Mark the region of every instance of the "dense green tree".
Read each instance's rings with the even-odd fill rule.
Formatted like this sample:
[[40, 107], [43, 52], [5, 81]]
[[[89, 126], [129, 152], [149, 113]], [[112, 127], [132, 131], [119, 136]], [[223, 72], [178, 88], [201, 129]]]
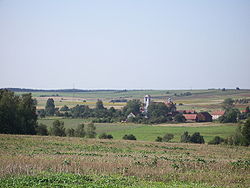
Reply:
[[1, 89], [0, 92], [0, 133], [17, 134], [35, 134], [35, 128], [37, 124], [36, 105], [36, 100], [32, 99], [32, 98], [31, 94], [24, 94], [21, 96], [17, 96], [11, 91], [5, 89]]
[[148, 108], [148, 114], [149, 118], [158, 117], [162, 117], [160, 116], [166, 117], [168, 115], [169, 111], [169, 109], [164, 103], [160, 102], [158, 103], [151, 103]]
[[95, 138], [96, 136], [96, 131], [95, 133], [96, 128], [93, 123], [89, 123], [91, 124], [87, 124], [86, 135], [87, 138]]
[[18, 105], [20, 100], [19, 97], [14, 95], [14, 92], [9, 91], [5, 89], [1, 89], [0, 92], [0, 133], [13, 134], [20, 134], [21, 132], [21, 126], [18, 120]]
[[55, 112], [55, 106], [53, 98], [49, 98], [46, 103], [45, 110], [46, 115], [49, 116], [54, 116]]
[[240, 115], [240, 111], [238, 109], [232, 108], [227, 110], [226, 110], [224, 115], [220, 117], [219, 116], [219, 121], [222, 123], [236, 123], [238, 120], [238, 116]]
[[18, 115], [20, 123], [22, 127], [22, 129], [21, 133], [24, 134], [36, 134], [35, 129], [36, 124], [37, 124], [36, 105], [37, 103], [35, 99], [32, 99], [31, 93], [27, 94], [23, 94], [21, 98], [18, 106], [18, 110], [19, 114]]
[[139, 101], [141, 100], [134, 99], [129, 101], [128, 101], [126, 105], [123, 109], [123, 112], [125, 116], [129, 115], [131, 112], [136, 115], [140, 113], [140, 109], [142, 105], [143, 104]]
[[92, 117], [93, 115], [93, 110], [88, 107], [89, 106], [83, 105], [76, 105], [76, 106], [70, 109], [71, 113], [73, 118], [85, 118]]
[[53, 124], [50, 130], [50, 134], [56, 136], [66, 136], [64, 125], [64, 122], [59, 120], [55, 120], [53, 123]]

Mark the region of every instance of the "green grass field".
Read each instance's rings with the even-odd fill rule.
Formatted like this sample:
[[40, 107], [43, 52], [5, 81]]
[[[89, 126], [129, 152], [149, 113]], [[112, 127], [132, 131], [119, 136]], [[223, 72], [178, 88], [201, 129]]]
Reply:
[[[95, 123], [97, 134], [105, 133], [112, 134], [115, 139], [121, 139], [126, 134], [131, 134], [135, 135], [138, 140], [149, 141], [154, 141], [157, 136], [162, 136], [167, 133], [171, 133], [174, 134], [174, 138], [171, 142], [180, 142], [180, 137], [184, 131], [188, 131], [190, 133], [199, 132], [203, 135], [206, 142], [210, 141], [215, 136], [219, 136], [225, 138], [232, 134], [235, 130], [238, 124], [230, 124], [212, 123], [208, 124], [211, 126], [205, 126], [201, 123], [197, 123], [197, 127], [188, 126], [188, 123], [183, 123], [183, 127], [178, 124], [171, 124], [168, 126], [157, 126], [139, 124], [121, 123]], [[82, 123], [86, 124], [86, 120], [80, 119], [59, 119], [64, 122], [65, 128], [76, 128], [78, 124]], [[37, 122], [45, 124], [50, 128], [55, 118], [51, 119], [42, 119]]]

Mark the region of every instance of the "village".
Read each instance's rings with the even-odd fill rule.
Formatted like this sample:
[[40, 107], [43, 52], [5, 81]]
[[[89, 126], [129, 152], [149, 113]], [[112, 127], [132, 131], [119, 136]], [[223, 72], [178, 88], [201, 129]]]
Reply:
[[[176, 115], [180, 115], [184, 116], [186, 122], [211, 122], [217, 120], [226, 113], [225, 112], [224, 110], [218, 110], [214, 111], [211, 113], [203, 111], [199, 112], [198, 112], [194, 110], [177, 110], [176, 104], [174, 102], [171, 98], [167, 98], [167, 99], [164, 103], [170, 110], [167, 115], [170, 117], [175, 117]], [[143, 107], [141, 107], [140, 112], [145, 118], [148, 118], [148, 107], [153, 103], [158, 103], [153, 101], [151, 96], [149, 95], [145, 95], [143, 102]], [[127, 117], [126, 121], [131, 118], [135, 118], [137, 114], [134, 114], [132, 111]], [[244, 112], [246, 111], [241, 111]]]

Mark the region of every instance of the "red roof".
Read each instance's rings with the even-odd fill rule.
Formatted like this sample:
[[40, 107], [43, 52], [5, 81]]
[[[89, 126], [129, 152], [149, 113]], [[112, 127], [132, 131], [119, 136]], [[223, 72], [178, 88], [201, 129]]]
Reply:
[[213, 115], [224, 115], [225, 111], [214, 111], [210, 114]]
[[197, 116], [197, 114], [183, 114], [183, 115], [186, 119], [187, 120], [196, 120]]

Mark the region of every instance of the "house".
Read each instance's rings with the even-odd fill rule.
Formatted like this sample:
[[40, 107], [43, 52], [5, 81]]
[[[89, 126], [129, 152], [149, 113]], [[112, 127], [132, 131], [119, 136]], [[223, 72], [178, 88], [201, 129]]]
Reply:
[[210, 114], [212, 115], [212, 119], [215, 120], [219, 118], [220, 116], [224, 115], [225, 111], [214, 111]]
[[183, 114], [183, 115], [186, 119], [187, 121], [192, 122], [211, 122], [212, 120], [212, 116], [207, 112], [201, 112], [197, 114]]
[[183, 115], [186, 119], [187, 121], [192, 122], [197, 122], [197, 114], [183, 114]]
[[134, 113], [131, 112], [127, 117], [127, 119], [131, 118], [135, 118], [136, 117]]
[[197, 114], [197, 122], [212, 122], [212, 116], [207, 112], [201, 112]]

